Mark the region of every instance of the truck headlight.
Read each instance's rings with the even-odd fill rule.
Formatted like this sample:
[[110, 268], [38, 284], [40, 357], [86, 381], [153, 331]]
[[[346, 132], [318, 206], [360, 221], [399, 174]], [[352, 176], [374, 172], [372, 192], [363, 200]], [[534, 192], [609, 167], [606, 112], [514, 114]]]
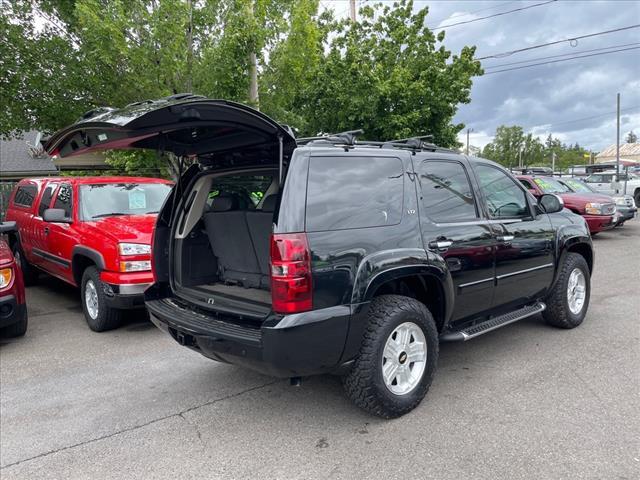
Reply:
[[118, 248], [120, 255], [125, 256], [151, 254], [151, 246], [147, 244], [129, 243], [119, 243]]
[[132, 272], [147, 271], [151, 270], [151, 263], [148, 259], [143, 261], [120, 261], [120, 272]]
[[587, 203], [585, 206], [585, 212], [588, 214], [601, 215], [602, 213], [602, 204], [598, 203]]
[[0, 270], [0, 290], [5, 288], [9, 286], [11, 282], [13, 276], [13, 272], [11, 268], [5, 268]]

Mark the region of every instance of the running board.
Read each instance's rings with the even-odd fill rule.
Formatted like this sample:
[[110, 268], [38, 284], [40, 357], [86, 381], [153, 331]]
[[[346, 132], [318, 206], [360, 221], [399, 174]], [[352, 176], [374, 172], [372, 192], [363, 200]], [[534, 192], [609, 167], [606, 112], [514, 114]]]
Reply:
[[534, 315], [542, 312], [546, 309], [546, 305], [541, 302], [537, 303], [482, 322], [458, 331], [449, 331], [440, 335], [439, 339], [444, 342], [461, 341], [466, 341], [496, 329]]

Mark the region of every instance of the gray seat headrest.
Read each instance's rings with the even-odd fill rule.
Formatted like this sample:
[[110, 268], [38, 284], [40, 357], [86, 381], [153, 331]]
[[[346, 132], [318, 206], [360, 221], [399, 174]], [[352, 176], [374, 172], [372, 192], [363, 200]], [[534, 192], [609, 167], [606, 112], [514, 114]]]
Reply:
[[273, 212], [275, 209], [277, 201], [277, 195], [275, 194], [271, 194], [264, 198], [262, 205], [262, 211], [269, 212]]
[[237, 200], [235, 197], [225, 196], [219, 196], [214, 198], [209, 211], [216, 212], [221, 212], [233, 210], [237, 209]]

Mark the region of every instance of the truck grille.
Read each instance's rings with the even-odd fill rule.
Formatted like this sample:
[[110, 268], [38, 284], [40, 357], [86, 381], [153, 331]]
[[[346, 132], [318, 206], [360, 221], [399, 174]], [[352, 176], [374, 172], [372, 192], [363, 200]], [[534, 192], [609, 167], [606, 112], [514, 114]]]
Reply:
[[616, 208], [615, 204], [611, 203], [609, 204], [604, 204], [602, 207], [603, 214], [607, 215], [611, 215], [615, 213], [616, 212]]

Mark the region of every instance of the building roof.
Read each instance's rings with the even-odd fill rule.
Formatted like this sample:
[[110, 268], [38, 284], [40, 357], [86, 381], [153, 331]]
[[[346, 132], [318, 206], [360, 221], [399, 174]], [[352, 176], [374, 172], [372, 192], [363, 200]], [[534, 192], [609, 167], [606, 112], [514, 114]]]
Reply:
[[[640, 143], [621, 143], [620, 146], [620, 157], [640, 156]], [[596, 158], [607, 157], [616, 157], [616, 144], [613, 144], [602, 151], [596, 155]]]
[[24, 132], [22, 136], [8, 140], [0, 139], [0, 178], [19, 178], [37, 175], [50, 175], [58, 172], [51, 159], [36, 142], [38, 132], [34, 131], [28, 132]]

